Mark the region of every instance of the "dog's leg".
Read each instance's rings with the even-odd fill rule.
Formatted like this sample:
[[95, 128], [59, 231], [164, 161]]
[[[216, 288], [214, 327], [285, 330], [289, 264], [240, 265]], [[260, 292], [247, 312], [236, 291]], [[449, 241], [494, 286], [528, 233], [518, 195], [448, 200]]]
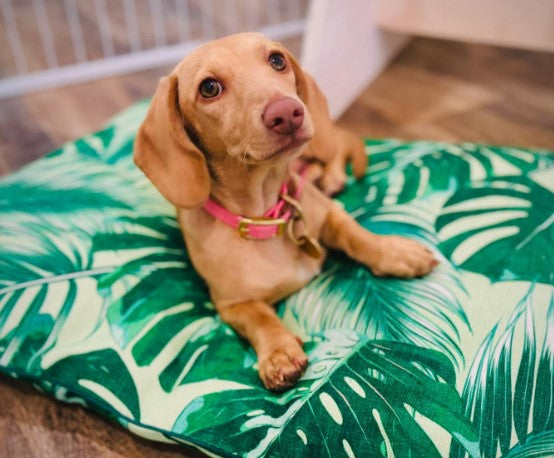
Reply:
[[280, 391], [293, 386], [303, 373], [308, 363], [308, 359], [302, 348], [301, 340], [288, 331], [277, 315], [273, 307], [264, 302], [253, 301], [217, 308], [221, 318], [237, 331], [241, 336], [250, 342], [257, 354], [258, 358], [259, 375], [266, 388], [273, 390]]
[[351, 161], [353, 173], [356, 178], [360, 178], [365, 174], [367, 167], [367, 156], [365, 152], [365, 146], [359, 138], [350, 132], [336, 126], [334, 127], [336, 142], [336, 154], [325, 164], [320, 183], [321, 187], [325, 194], [332, 195], [342, 190], [346, 181], [346, 164]]
[[420, 243], [407, 238], [396, 236], [380, 235], [369, 232], [361, 226], [341, 208], [333, 204], [328, 212], [322, 233], [322, 240], [328, 247], [342, 250], [350, 257], [366, 265], [375, 275], [382, 276], [388, 275], [407, 278], [425, 275], [431, 271], [438, 263], [430, 250]]

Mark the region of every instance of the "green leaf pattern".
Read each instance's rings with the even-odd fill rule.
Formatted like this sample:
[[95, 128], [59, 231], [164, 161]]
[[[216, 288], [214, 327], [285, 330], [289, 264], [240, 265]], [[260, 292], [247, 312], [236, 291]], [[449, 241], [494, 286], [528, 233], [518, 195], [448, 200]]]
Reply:
[[215, 313], [204, 282], [192, 268], [173, 210], [130, 160], [134, 135], [149, 103], [144, 101], [117, 116], [104, 130], [70, 143], [0, 182], [0, 370], [10, 376], [27, 379], [59, 400], [93, 408], [148, 439], [190, 444], [215, 456], [334, 456], [509, 457], [551, 456], [554, 452], [554, 308], [552, 248], [554, 244], [554, 157], [552, 152], [471, 144], [367, 140], [371, 166], [362, 181], [351, 180], [337, 201], [365, 227], [379, 233], [402, 234], [422, 241], [442, 262], [430, 276], [413, 280], [378, 278], [340, 253], [331, 253], [319, 277], [277, 306], [286, 325], [303, 337], [311, 365], [297, 386], [281, 395], [266, 391], [258, 378], [255, 353]]

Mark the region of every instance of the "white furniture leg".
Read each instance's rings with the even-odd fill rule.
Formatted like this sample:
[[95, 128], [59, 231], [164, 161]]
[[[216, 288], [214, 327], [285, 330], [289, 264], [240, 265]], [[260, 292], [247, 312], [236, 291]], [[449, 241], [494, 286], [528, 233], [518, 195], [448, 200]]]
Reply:
[[301, 60], [303, 66], [315, 79], [327, 98], [332, 117], [337, 118], [381, 71], [395, 54], [407, 43], [407, 35], [382, 31], [378, 28], [374, 0], [349, 0], [345, 1], [329, 0], [312, 0], [309, 8], [304, 38]]

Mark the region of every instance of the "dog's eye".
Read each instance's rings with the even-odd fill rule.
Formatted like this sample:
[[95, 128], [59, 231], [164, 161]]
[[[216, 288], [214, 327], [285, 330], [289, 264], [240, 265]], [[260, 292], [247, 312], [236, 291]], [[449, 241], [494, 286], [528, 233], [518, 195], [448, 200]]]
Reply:
[[269, 55], [268, 61], [273, 68], [278, 71], [283, 71], [286, 67], [286, 62], [284, 56], [279, 53], [275, 52]]
[[222, 92], [223, 88], [220, 82], [215, 79], [211, 78], [207, 78], [201, 82], [199, 87], [199, 91], [202, 97], [207, 98], [212, 98], [218, 95]]

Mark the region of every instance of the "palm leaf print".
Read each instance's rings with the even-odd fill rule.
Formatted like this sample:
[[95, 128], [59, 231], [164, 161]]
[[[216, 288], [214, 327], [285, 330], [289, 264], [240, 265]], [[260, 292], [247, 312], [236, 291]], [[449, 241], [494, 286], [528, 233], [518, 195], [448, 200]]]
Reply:
[[[4, 350], [1, 358], [2, 364], [16, 364], [23, 359], [28, 370], [32, 372], [39, 370], [41, 356], [55, 345], [58, 333], [62, 329], [82, 286], [114, 269], [114, 265], [106, 265], [96, 259], [91, 235], [106, 230], [121, 230], [126, 216], [139, 201], [143, 200], [148, 205], [161, 199], [148, 193], [141, 196], [140, 187], [136, 186], [132, 176], [111, 174], [105, 164], [81, 158], [69, 146], [43, 160], [39, 171], [38, 164], [33, 164], [0, 183], [0, 272], [0, 295], [5, 305], [0, 311], [0, 349]], [[111, 191], [123, 187], [133, 192], [122, 196]], [[50, 305], [45, 309], [43, 302], [48, 299]]]
[[518, 444], [505, 455], [504, 458], [530, 458], [551, 457], [554, 449], [554, 431], [551, 430], [531, 436], [524, 444]]
[[284, 314], [292, 316], [296, 325], [306, 333], [338, 328], [353, 330], [372, 339], [385, 339], [409, 343], [442, 351], [455, 363], [463, 359], [458, 338], [458, 325], [470, 326], [456, 294], [460, 294], [460, 286], [455, 274], [445, 266], [425, 278], [413, 280], [374, 277], [367, 269], [339, 254], [333, 254], [324, 272], [308, 285], [286, 301]]
[[[546, 328], [542, 344], [542, 351], [537, 345], [535, 330], [535, 319], [531, 299], [534, 287], [532, 283], [527, 293], [517, 305], [503, 333], [499, 334], [499, 323], [492, 329], [483, 342], [472, 363], [462, 394], [465, 413], [479, 431], [481, 451], [483, 457], [497, 457], [499, 452], [506, 456], [523, 456], [527, 453], [538, 453], [543, 452], [542, 446], [552, 442], [552, 433], [554, 429], [554, 299], [551, 297], [545, 316], [537, 319], [546, 319]], [[465, 455], [465, 451], [461, 450], [458, 444], [452, 444], [450, 457], [460, 457]], [[517, 332], [523, 332], [522, 349], [515, 337]]]

